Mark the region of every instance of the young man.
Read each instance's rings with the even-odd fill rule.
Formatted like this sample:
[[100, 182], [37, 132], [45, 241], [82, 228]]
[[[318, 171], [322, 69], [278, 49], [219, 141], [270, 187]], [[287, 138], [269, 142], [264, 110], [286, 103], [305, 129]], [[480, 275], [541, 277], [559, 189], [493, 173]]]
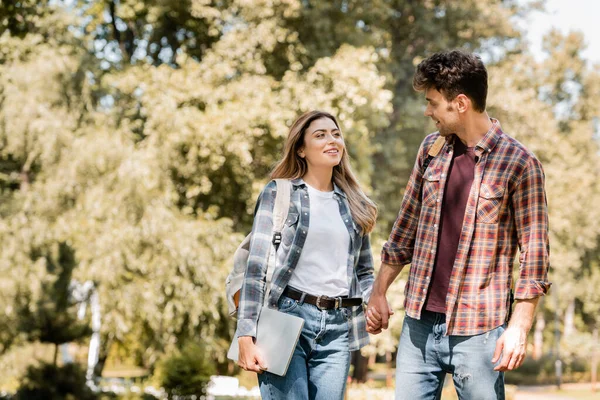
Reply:
[[[485, 110], [487, 93], [487, 70], [478, 56], [454, 50], [435, 54], [418, 65], [413, 81], [415, 90], [424, 92], [427, 105], [425, 116], [433, 119], [438, 131], [426, 137], [420, 148], [396, 222], [382, 252], [382, 265], [374, 285], [367, 312], [368, 332], [378, 333], [387, 328], [390, 311], [385, 294], [405, 264], [411, 264], [405, 295], [405, 317], [397, 355], [396, 399], [437, 399], [440, 395], [445, 375], [451, 373], [460, 399], [504, 399], [504, 371], [517, 369], [525, 359], [527, 334], [531, 326], [538, 298], [548, 292], [548, 218], [542, 166], [532, 153], [501, 129], [499, 121], [489, 117]], [[517, 249], [520, 249], [519, 272], [513, 286], [512, 267]], [[510, 317], [512, 286], [516, 302]]]

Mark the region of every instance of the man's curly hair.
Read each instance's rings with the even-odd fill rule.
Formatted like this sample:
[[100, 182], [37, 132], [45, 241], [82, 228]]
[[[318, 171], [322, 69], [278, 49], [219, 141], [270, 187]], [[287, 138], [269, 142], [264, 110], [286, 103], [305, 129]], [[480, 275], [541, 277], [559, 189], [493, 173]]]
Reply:
[[413, 88], [418, 91], [424, 91], [431, 88], [435, 88], [449, 101], [453, 100], [458, 94], [463, 94], [470, 98], [476, 111], [481, 112], [485, 111], [488, 86], [487, 79], [487, 71], [480, 57], [476, 55], [458, 50], [452, 50], [436, 53], [421, 62], [417, 67], [413, 80]]

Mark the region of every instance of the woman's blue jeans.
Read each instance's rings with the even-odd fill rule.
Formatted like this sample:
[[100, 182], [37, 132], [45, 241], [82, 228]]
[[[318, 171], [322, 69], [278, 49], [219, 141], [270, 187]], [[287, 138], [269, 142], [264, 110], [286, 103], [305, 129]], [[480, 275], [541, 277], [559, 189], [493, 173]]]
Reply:
[[301, 317], [305, 320], [301, 335], [288, 369], [286, 376], [281, 377], [267, 371], [258, 375], [262, 400], [343, 400], [345, 388], [350, 362], [350, 355], [348, 341], [348, 319], [351, 312], [345, 308], [329, 310], [320, 310], [315, 306], [306, 303], [302, 304], [285, 296], [281, 296], [278, 306], [280, 311]]
[[423, 311], [420, 321], [406, 316], [403, 325], [396, 362], [396, 400], [419, 400], [440, 399], [445, 376], [451, 373], [459, 399], [464, 400], [505, 400], [503, 372], [494, 371], [495, 364], [491, 363], [497, 341], [504, 331], [504, 325], [479, 335], [469, 336], [444, 336], [446, 325], [445, 314]]

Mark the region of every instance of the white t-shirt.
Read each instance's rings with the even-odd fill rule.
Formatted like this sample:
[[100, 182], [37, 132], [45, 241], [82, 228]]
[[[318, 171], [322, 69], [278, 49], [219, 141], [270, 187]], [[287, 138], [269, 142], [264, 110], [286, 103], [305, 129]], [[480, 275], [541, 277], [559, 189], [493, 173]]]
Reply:
[[307, 184], [310, 206], [310, 220], [306, 239], [297, 264], [288, 284], [297, 289], [313, 295], [326, 295], [331, 297], [342, 296], [347, 296], [349, 292], [347, 271], [348, 251], [350, 244], [350, 236], [340, 214], [338, 201], [333, 197], [334, 192], [320, 192]]

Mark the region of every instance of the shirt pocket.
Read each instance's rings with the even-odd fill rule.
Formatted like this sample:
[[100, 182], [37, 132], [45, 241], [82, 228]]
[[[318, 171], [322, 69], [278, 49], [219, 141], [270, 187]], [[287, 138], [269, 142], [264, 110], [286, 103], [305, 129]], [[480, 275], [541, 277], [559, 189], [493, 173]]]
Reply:
[[487, 224], [494, 224], [498, 222], [505, 191], [505, 187], [501, 185], [487, 184], [489, 183], [482, 183], [480, 189], [477, 210], [477, 215], [476, 222]]
[[440, 178], [440, 172], [433, 172], [431, 173], [426, 173], [423, 178], [422, 197], [422, 204], [429, 207], [436, 207], [436, 204], [439, 200]]

